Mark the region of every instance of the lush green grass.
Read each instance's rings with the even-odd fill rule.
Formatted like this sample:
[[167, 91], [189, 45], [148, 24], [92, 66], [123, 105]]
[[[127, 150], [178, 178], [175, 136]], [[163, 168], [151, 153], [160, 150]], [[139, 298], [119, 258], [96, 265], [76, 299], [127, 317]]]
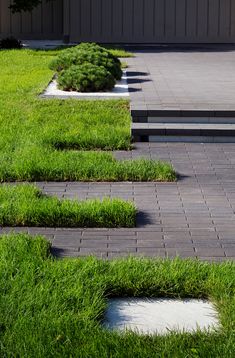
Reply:
[[108, 49], [112, 54], [120, 58], [129, 58], [134, 56], [133, 53], [132, 53], [117, 45], [104, 45], [104, 47]]
[[175, 180], [175, 174], [172, 168], [169, 164], [160, 162], [143, 160], [129, 161], [118, 161], [113, 158], [111, 154], [107, 153], [81, 152], [54, 152], [44, 150], [43, 153], [38, 153], [37, 148], [25, 148], [15, 161], [11, 161], [5, 162], [5, 158], [0, 158], [1, 163], [0, 170], [0, 179], [7, 181], [21, 180], [34, 181], [39, 180], [62, 181], [72, 180], [73, 181], [138, 181], [148, 181], [152, 180], [163, 181], [170, 181]]
[[[32, 240], [26, 235], [4, 236], [0, 241], [0, 285], [1, 289], [0, 300], [0, 356], [5, 357], [65, 357], [98, 358], [114, 357], [123, 358], [136, 357], [141, 358], [162, 357], [170, 358], [175, 357], [230, 358], [234, 357], [235, 335], [235, 263], [211, 264], [188, 260], [150, 260], [138, 259], [118, 260], [109, 262], [92, 258], [55, 260], [48, 256], [49, 245], [40, 236]], [[180, 334], [172, 333], [166, 336], [139, 336], [134, 333], [120, 334], [108, 331], [102, 327], [101, 323], [107, 302], [107, 298], [112, 296], [187, 297], [208, 298], [215, 304], [219, 312], [222, 328], [212, 334], [199, 331], [193, 334]]]
[[135, 226], [136, 213], [136, 209], [133, 203], [119, 199], [114, 199], [104, 198], [102, 201], [98, 200], [89, 200], [83, 201], [59, 199], [55, 197], [45, 195], [35, 185], [25, 184], [19, 185], [0, 185], [0, 226], [35, 226], [58, 227], [131, 227]]
[[0, 85], [0, 94], [1, 144], [0, 149], [4, 145], [11, 145], [12, 149], [16, 150], [23, 147], [36, 145], [41, 150], [45, 148], [54, 150], [54, 144], [67, 143], [71, 147], [82, 149], [103, 149], [107, 150], [116, 149], [130, 149], [130, 123], [129, 106], [127, 101], [95, 101], [59, 100], [44, 100], [37, 97], [45, 88], [53, 76], [53, 72], [47, 66], [56, 53], [52, 51], [40, 51], [21, 50], [17, 51], [0, 51], [1, 66], [0, 71], [1, 80]]
[[[129, 105], [127, 101], [118, 100], [110, 101], [45, 100], [37, 97], [47, 85], [54, 73], [48, 69], [48, 64], [58, 51], [47, 51], [15, 50], [17, 51], [0, 51], [0, 133], [0, 181], [21, 180], [157, 180], [171, 180], [175, 178], [174, 172], [170, 166], [145, 161], [129, 163], [116, 161], [110, 153], [103, 153], [98, 150], [131, 149]], [[96, 152], [87, 152], [94, 149]]]

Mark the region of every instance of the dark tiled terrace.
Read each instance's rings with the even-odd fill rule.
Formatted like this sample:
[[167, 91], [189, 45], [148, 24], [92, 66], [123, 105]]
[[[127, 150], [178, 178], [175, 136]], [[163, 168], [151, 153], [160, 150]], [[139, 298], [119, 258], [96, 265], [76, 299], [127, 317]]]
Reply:
[[[53, 183], [37, 183], [48, 193], [61, 197], [82, 199], [108, 196], [134, 200], [139, 210], [136, 229], [65, 229], [31, 228], [17, 229], [31, 232], [43, 234], [51, 240], [53, 253], [59, 256], [81, 256], [93, 254], [105, 258], [110, 258], [129, 255], [171, 257], [178, 255], [182, 257], [195, 257], [205, 260], [218, 260], [235, 259], [235, 144], [194, 144], [172, 143], [143, 143], [136, 145], [136, 149], [131, 152], [119, 152], [115, 154], [119, 158], [127, 158], [142, 157], [167, 160], [173, 164], [180, 175], [179, 181], [175, 183]], [[8, 227], [2, 231], [10, 231]]]
[[235, 46], [213, 46], [211, 47], [205, 46], [201, 48], [188, 48], [184, 49], [164, 48], [141, 50], [135, 52], [136, 57], [128, 59], [129, 69], [129, 83], [131, 94], [132, 108], [138, 110], [184, 110], [208, 110], [212, 111], [223, 110], [223, 111], [234, 110], [235, 115]]

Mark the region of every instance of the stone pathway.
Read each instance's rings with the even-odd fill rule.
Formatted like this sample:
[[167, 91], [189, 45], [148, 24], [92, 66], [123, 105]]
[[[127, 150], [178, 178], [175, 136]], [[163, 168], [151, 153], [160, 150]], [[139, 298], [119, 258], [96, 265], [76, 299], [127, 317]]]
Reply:
[[[115, 152], [117, 159], [142, 157], [170, 161], [180, 175], [178, 182], [172, 183], [83, 183], [76, 182], [58, 183], [37, 183], [46, 193], [64, 198], [77, 198], [84, 199], [108, 196], [117, 197], [134, 201], [138, 208], [137, 228], [128, 229], [79, 229], [23, 228], [15, 228], [16, 231], [27, 231], [33, 234], [39, 233], [45, 235], [52, 243], [52, 252], [59, 257], [70, 256], [76, 257], [94, 254], [99, 257], [110, 258], [131, 255], [155, 257], [173, 257], [177, 255], [181, 257], [196, 257], [203, 260], [213, 260], [218, 261], [235, 258], [235, 144], [146, 143], [139, 143], [133, 152]], [[2, 231], [11, 231], [11, 228], [3, 228]]]

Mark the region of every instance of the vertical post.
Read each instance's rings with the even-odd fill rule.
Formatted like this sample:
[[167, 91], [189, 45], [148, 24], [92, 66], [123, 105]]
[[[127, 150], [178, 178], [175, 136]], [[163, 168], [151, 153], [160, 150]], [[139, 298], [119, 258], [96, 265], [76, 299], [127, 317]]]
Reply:
[[63, 39], [64, 43], [69, 43], [70, 39], [70, 0], [63, 0]]
[[11, 17], [12, 15], [9, 9], [10, 2], [9, 0], [3, 1], [1, 0], [0, 3], [0, 27], [1, 25], [0, 31], [1, 37], [8, 36], [11, 34]]

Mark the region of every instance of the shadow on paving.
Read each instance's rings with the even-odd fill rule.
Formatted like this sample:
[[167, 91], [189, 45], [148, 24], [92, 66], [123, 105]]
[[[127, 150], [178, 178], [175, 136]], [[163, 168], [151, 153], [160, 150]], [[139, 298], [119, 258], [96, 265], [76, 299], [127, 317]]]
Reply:
[[128, 85], [129, 84], [135, 84], [139, 83], [152, 82], [152, 81], [151, 79], [147, 79], [133, 78], [127, 78]]
[[148, 76], [150, 74], [147, 72], [133, 71], [127, 71], [127, 76], [130, 77], [144, 76]]
[[200, 45], [191, 45], [184, 44], [180, 45], [143, 45], [129, 46], [125, 46], [126, 51], [133, 51], [136, 53], [140, 53], [147, 52], [151, 54], [152, 53], [169, 53], [176, 52], [174, 53], [181, 52], [179, 53], [186, 52], [184, 53], [202, 52], [200, 53], [207, 52], [233, 52], [235, 49], [235, 45], [220, 44]]
[[140, 227], [148, 225], [155, 225], [156, 222], [152, 219], [151, 219], [150, 215], [146, 212], [142, 211], [138, 211], [137, 214], [136, 221], [137, 227]]

